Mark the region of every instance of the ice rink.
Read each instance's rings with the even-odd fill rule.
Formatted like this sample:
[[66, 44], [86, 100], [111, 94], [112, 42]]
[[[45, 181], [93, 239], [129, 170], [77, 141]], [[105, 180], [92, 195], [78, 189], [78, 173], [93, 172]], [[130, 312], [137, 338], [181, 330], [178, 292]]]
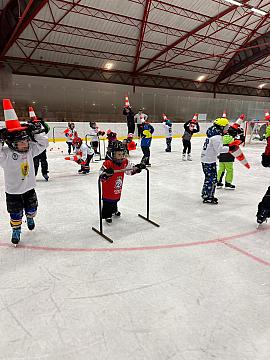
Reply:
[[[150, 174], [150, 218], [161, 226], [157, 228], [138, 217], [138, 213], [146, 214], [146, 173], [125, 177], [122, 196], [119, 206], [123, 216], [104, 226], [104, 232], [115, 241], [112, 245], [92, 231], [92, 226], [98, 227], [98, 203], [97, 180], [101, 162], [91, 163], [91, 175], [77, 175], [78, 165], [65, 159], [66, 143], [51, 143], [48, 149], [50, 180], [46, 183], [39, 172], [36, 190], [40, 201], [35, 230], [31, 233], [23, 222], [22, 242], [16, 249], [10, 246], [9, 216], [6, 212], [3, 173], [0, 168], [0, 334], [0, 360], [46, 359], [51, 360], [211, 360], [268, 360], [270, 355], [270, 224], [265, 224], [257, 231], [256, 226], [257, 205], [270, 183], [270, 170], [262, 167], [260, 161], [263, 145], [245, 147], [244, 152], [251, 166], [250, 171], [235, 161], [235, 191], [222, 189], [215, 191], [220, 203], [216, 206], [202, 203], [201, 192], [203, 177], [200, 160], [200, 154], [204, 138], [192, 138], [192, 162], [181, 160], [182, 145], [180, 139], [172, 139], [172, 153], [165, 153], [165, 139], [153, 139]], [[139, 163], [142, 155], [139, 147], [130, 157], [131, 162]]]

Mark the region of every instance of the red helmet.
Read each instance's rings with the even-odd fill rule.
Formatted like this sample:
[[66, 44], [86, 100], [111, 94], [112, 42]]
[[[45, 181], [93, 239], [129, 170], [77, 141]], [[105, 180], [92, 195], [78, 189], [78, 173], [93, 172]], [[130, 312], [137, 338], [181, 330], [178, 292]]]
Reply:
[[82, 139], [78, 137], [76, 138], [74, 138], [72, 144], [77, 147], [80, 147], [82, 144]]

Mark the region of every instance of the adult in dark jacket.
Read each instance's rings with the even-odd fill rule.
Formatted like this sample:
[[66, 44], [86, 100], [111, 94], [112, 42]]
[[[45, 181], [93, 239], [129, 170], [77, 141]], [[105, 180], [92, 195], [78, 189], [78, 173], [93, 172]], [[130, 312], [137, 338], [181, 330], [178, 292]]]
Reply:
[[123, 111], [123, 115], [125, 115], [127, 120], [128, 132], [134, 134], [135, 130], [135, 129], [134, 112], [132, 110], [130, 106], [128, 107], [124, 107]]

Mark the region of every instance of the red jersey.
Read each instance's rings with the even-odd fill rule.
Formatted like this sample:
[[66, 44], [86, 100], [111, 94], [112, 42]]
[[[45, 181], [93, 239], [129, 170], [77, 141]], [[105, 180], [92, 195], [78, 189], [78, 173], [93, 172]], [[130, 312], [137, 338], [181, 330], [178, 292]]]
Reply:
[[[109, 177], [106, 181], [102, 182], [102, 198], [104, 199], [116, 201], [120, 200], [122, 189], [123, 182], [124, 178], [124, 171], [122, 172], [116, 173]], [[105, 160], [103, 164], [103, 167], [107, 169], [110, 168], [117, 170], [125, 169], [126, 168], [128, 164], [128, 160], [124, 158], [124, 160], [120, 166], [119, 166], [112, 161], [110, 160]]]

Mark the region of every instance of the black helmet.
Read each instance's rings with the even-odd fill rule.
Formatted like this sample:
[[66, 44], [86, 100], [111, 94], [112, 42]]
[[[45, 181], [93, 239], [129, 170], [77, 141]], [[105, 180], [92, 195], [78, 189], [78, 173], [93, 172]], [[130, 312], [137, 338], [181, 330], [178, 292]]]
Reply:
[[[113, 141], [108, 148], [108, 152], [107, 154], [110, 159], [116, 164], [119, 165], [121, 165], [123, 161], [125, 156], [126, 156], [126, 148], [122, 142], [117, 140], [118, 141]], [[120, 159], [116, 159], [116, 155], [115, 157], [116, 152], [121, 152], [123, 153], [123, 157], [120, 161]]]
[[[29, 149], [29, 145], [30, 137], [27, 131], [24, 130], [22, 131], [7, 132], [6, 134], [6, 137], [5, 142], [7, 143], [8, 147], [17, 152], [19, 152], [23, 153], [28, 151]], [[28, 148], [27, 148], [24, 150], [19, 150], [18, 147], [18, 142], [20, 141], [24, 141], [24, 140], [28, 141]]]

